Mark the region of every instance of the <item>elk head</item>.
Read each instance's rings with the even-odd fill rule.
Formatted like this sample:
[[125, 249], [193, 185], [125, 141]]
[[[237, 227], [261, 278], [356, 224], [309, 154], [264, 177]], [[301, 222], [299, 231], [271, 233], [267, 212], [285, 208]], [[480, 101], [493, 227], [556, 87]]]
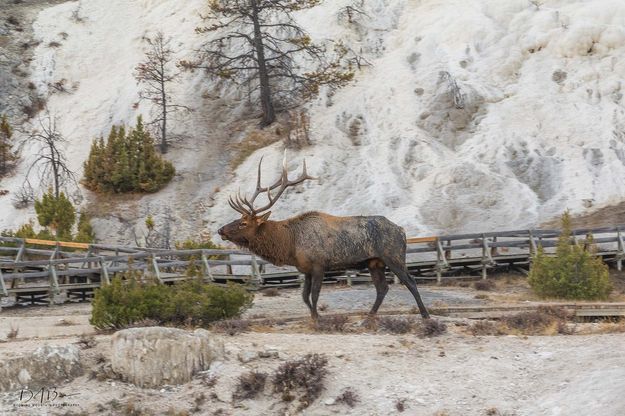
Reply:
[[[256, 189], [252, 197], [248, 201], [247, 197], [242, 197], [239, 192], [235, 197], [229, 197], [229, 203], [232, 208], [241, 214], [241, 218], [230, 223], [220, 228], [218, 232], [222, 239], [231, 241], [239, 246], [248, 247], [251, 240], [253, 240], [257, 233], [259, 228], [267, 221], [271, 213], [270, 209], [288, 187], [296, 185], [303, 182], [308, 179], [318, 179], [307, 175], [305, 159], [302, 172], [298, 178], [294, 180], [288, 180], [286, 149], [283, 160], [283, 168], [280, 178], [272, 185], [265, 187], [261, 187], [261, 173], [262, 157], [258, 166]], [[266, 205], [258, 208], [254, 207], [254, 203], [257, 197], [262, 193], [266, 193], [268, 201]]]

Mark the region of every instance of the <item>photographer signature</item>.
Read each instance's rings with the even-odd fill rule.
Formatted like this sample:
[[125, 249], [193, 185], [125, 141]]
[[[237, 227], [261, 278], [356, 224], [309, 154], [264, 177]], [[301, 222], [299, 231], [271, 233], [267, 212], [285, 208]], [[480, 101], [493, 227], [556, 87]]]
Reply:
[[33, 406], [54, 405], [61, 401], [57, 399], [67, 398], [79, 395], [78, 393], [69, 394], [57, 391], [57, 387], [41, 387], [40, 389], [34, 390], [26, 388], [22, 389], [19, 394], [19, 406]]

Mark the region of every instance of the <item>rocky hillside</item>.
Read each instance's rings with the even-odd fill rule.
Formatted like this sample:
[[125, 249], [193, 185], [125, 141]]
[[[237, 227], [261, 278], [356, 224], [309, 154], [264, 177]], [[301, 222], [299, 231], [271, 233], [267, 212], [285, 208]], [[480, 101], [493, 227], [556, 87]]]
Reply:
[[[578, 214], [621, 201], [625, 195], [625, 117], [622, 86], [625, 75], [625, 3], [615, 0], [511, 0], [506, 2], [485, 0], [366, 0], [363, 14], [349, 23], [340, 12], [349, 0], [336, 0], [296, 15], [298, 20], [319, 43], [340, 38], [370, 64], [357, 71], [353, 83], [334, 94], [323, 93], [309, 105], [312, 145], [290, 152], [291, 168], [296, 170], [305, 156], [312, 174], [321, 179], [287, 193], [273, 211], [274, 218], [283, 218], [305, 209], [319, 209], [340, 215], [383, 214], [405, 227], [410, 234], [421, 234], [526, 227], [546, 222], [567, 208]], [[81, 0], [44, 8], [33, 24], [35, 46], [28, 78], [59, 120], [59, 127], [69, 141], [67, 152], [75, 170], [79, 172], [93, 138], [107, 133], [112, 124], [132, 123], [138, 114], [149, 114], [147, 103], [138, 103], [138, 88], [132, 74], [146, 47], [142, 37], [160, 29], [175, 40], [176, 59], [189, 59], [204, 39], [194, 32], [206, 3], [202, 0], [179, 1], [171, 0], [109, 1]], [[278, 171], [284, 145], [273, 129], [254, 134], [257, 110], [246, 102], [246, 95], [196, 72], [187, 74], [175, 87], [174, 96], [195, 111], [180, 116], [172, 125], [177, 138], [168, 157], [177, 165], [178, 175], [166, 189], [154, 195], [106, 199], [85, 192], [85, 202], [97, 215], [96, 227], [101, 238], [132, 241], [131, 229], [151, 212], [161, 219], [168, 211], [179, 234], [214, 233], [220, 224], [236, 217], [225, 201], [230, 192], [253, 187], [258, 160], [264, 155], [265, 179]], [[0, 228], [15, 227], [33, 215], [32, 209], [14, 210], [8, 196], [0, 197]], [[231, 161], [254, 149], [249, 138], [269, 145], [256, 151], [233, 170]], [[23, 168], [0, 186], [13, 191], [23, 180]], [[2, 42], [13, 42], [18, 34], [3, 22]], [[70, 91], [59, 93], [48, 86], [63, 79]], [[23, 148], [23, 166], [28, 166], [29, 148]]]

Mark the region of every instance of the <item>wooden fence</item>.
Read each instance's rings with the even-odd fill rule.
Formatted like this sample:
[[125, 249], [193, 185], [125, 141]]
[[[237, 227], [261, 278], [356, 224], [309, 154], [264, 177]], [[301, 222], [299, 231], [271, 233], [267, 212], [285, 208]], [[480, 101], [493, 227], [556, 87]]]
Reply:
[[[14, 296], [17, 303], [51, 303], [56, 295], [63, 294], [66, 300], [86, 300], [92, 297], [94, 289], [109, 282], [115, 274], [134, 270], [143, 278], [153, 278], [165, 285], [187, 278], [187, 271], [192, 264], [206, 281], [221, 283], [232, 281], [249, 284], [254, 288], [277, 286], [298, 286], [303, 278], [294, 268], [277, 268], [245, 251], [214, 249], [178, 250], [148, 249], [144, 248], [0, 237], [0, 296]], [[548, 253], [554, 251], [560, 230], [515, 230], [511, 231], [411, 238], [407, 240], [407, 268], [417, 280], [435, 280], [440, 283], [443, 278], [487, 277], [489, 273], [508, 271], [527, 273], [532, 255], [541, 246]], [[620, 270], [625, 256], [622, 232], [625, 226], [591, 229], [577, 229], [572, 232], [571, 244], [590, 244], [590, 234], [600, 257]], [[367, 270], [347, 270], [326, 273], [325, 284], [346, 280], [348, 284], [371, 281]]]

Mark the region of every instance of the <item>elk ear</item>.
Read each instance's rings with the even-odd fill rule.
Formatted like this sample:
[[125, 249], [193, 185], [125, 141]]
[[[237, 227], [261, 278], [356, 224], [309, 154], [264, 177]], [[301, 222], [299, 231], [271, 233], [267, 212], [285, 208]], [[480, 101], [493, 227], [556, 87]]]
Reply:
[[271, 211], [269, 211], [259, 217], [256, 218], [257, 224], [261, 224], [268, 220], [269, 217], [271, 213]]

